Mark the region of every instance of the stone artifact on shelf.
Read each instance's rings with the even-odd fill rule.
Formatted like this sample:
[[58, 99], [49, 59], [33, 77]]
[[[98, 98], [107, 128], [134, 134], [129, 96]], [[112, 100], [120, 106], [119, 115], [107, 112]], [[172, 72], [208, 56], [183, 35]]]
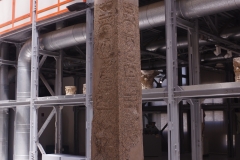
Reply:
[[156, 70], [141, 70], [141, 79], [142, 89], [149, 89], [153, 88], [153, 85], [154, 79], [160, 72]]
[[86, 94], [86, 84], [83, 84], [83, 94]]
[[240, 57], [235, 58], [233, 60], [233, 64], [235, 75], [235, 82], [240, 82]]
[[65, 86], [65, 89], [66, 95], [72, 95], [76, 94], [77, 89], [76, 86]]

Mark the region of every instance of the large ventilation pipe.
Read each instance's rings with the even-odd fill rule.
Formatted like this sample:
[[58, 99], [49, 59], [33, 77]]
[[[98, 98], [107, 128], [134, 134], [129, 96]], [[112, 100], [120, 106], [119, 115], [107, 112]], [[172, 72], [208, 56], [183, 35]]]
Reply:
[[[8, 109], [0, 109], [0, 159], [3, 160], [8, 160]], [[8, 66], [4, 65], [1, 65], [0, 68], [0, 100], [8, 100], [8, 89], [9, 91], [8, 84]], [[8, 60], [8, 44], [4, 43], [1, 43], [0, 46], [0, 54], [1, 59]]]
[[[52, 51], [80, 44], [85, 43], [86, 39], [86, 35], [85, 24], [78, 24], [46, 34], [40, 37], [40, 48], [46, 50]], [[29, 106], [22, 106], [16, 108], [15, 126], [14, 151], [14, 160], [29, 160], [29, 145], [30, 123], [30, 110]], [[31, 75], [31, 40], [28, 40], [23, 46], [19, 54], [18, 62], [17, 79], [17, 100], [25, 100], [26, 98], [30, 98], [30, 87], [31, 81], [30, 83]]]
[[[227, 11], [236, 9], [240, 8], [240, 0], [177, 0], [177, 15], [184, 18], [189, 19], [205, 16]], [[140, 8], [139, 19], [140, 19], [139, 26], [140, 24], [140, 29], [146, 29], [150, 27], [154, 27], [162, 25], [166, 24], [165, 23], [165, 8], [164, 1], [154, 3]]]
[[[226, 11], [235, 9], [239, 8], [240, 4], [240, 0], [181, 0], [177, 1], [178, 5], [177, 14], [185, 18], [194, 18]], [[85, 43], [86, 37], [85, 24], [80, 24], [58, 30], [40, 37], [40, 48], [46, 50], [52, 51], [76, 45]], [[16, 107], [15, 128], [14, 153], [15, 160], [29, 160], [29, 141], [30, 119], [30, 111], [29, 106]], [[18, 61], [17, 80], [17, 100], [22, 100], [30, 97], [30, 72], [31, 43], [31, 39], [25, 43], [20, 52]], [[140, 8], [139, 23], [141, 29], [145, 29], [165, 24], [165, 9], [164, 2], [162, 1], [160, 2], [145, 6]]]

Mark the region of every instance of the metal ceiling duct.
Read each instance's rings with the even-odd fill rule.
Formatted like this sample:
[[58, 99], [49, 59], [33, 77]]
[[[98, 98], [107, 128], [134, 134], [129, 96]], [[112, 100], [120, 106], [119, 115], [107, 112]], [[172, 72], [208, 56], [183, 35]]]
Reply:
[[[0, 109], [0, 159], [3, 160], [8, 160], [8, 120], [8, 109]], [[8, 84], [8, 76], [5, 75], [8, 75], [8, 66], [6, 65], [1, 65], [0, 68], [0, 100], [8, 100], [8, 91], [9, 89]], [[1, 43], [0, 46], [0, 54], [1, 59], [8, 60], [8, 44], [4, 43]]]
[[239, 26], [237, 27], [229, 28], [222, 31], [223, 32], [219, 35], [223, 38], [229, 39], [227, 38], [232, 39], [240, 39], [240, 27]]
[[[178, 8], [177, 10], [177, 14], [185, 18], [194, 18], [226, 11], [235, 9], [239, 8], [240, 4], [240, 0], [178, 0], [177, 3]], [[44, 35], [40, 37], [40, 49], [52, 51], [76, 45], [85, 43], [86, 39], [86, 28], [85, 24], [80, 24], [58, 30]], [[16, 108], [16, 113], [15, 122], [16, 120], [15, 129], [14, 152], [14, 159], [21, 160], [29, 160], [29, 141], [30, 119], [30, 111], [29, 106], [22, 106]], [[17, 100], [22, 100], [30, 97], [30, 82], [31, 58], [31, 39], [24, 44], [19, 54], [18, 62], [17, 79]], [[162, 25], [164, 25], [165, 21], [165, 8], [164, 1], [154, 3], [140, 8], [139, 20], [140, 29], [144, 29]]]
[[[231, 10], [238, 9], [240, 8], [240, 0], [177, 0], [177, 15], [184, 18], [189, 19], [205, 16], [227, 11]], [[146, 29], [152, 27], [160, 26], [165, 24], [165, 6], [164, 1], [162, 1], [141, 7], [139, 11], [139, 15], [140, 23], [139, 21], [140, 29]]]
[[[156, 50], [165, 51], [166, 49], [166, 43], [163, 39], [162, 41], [156, 41], [152, 43], [149, 44], [146, 48], [146, 50], [151, 51], [158, 51]], [[188, 39], [184, 37], [180, 37], [179, 39], [178, 37], [177, 44], [178, 49], [180, 49], [187, 48], [188, 46]], [[199, 40], [199, 44], [200, 46], [202, 45], [206, 45], [211, 44], [211, 43], [205, 40]]]

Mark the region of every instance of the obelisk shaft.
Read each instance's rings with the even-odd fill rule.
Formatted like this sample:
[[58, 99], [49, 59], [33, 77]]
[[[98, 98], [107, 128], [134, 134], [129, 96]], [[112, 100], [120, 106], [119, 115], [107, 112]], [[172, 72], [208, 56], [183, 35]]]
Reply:
[[140, 75], [141, 77], [140, 56], [140, 42], [138, 14], [138, 0], [95, 0], [94, 13], [94, 55], [93, 78], [93, 100], [94, 114], [92, 128], [92, 160], [143, 160], [142, 127], [142, 119], [141, 98], [142, 96]]

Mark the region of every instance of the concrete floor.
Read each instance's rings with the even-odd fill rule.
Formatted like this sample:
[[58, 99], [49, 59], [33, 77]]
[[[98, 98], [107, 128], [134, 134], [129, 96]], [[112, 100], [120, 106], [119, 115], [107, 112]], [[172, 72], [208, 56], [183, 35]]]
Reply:
[[[210, 155], [206, 157], [203, 157], [203, 160], [238, 160], [233, 158], [228, 158], [227, 155]], [[168, 160], [167, 157], [167, 155], [164, 155], [160, 157], [145, 157], [144, 160]], [[180, 159], [183, 160], [191, 160], [191, 154], [183, 154]]]

